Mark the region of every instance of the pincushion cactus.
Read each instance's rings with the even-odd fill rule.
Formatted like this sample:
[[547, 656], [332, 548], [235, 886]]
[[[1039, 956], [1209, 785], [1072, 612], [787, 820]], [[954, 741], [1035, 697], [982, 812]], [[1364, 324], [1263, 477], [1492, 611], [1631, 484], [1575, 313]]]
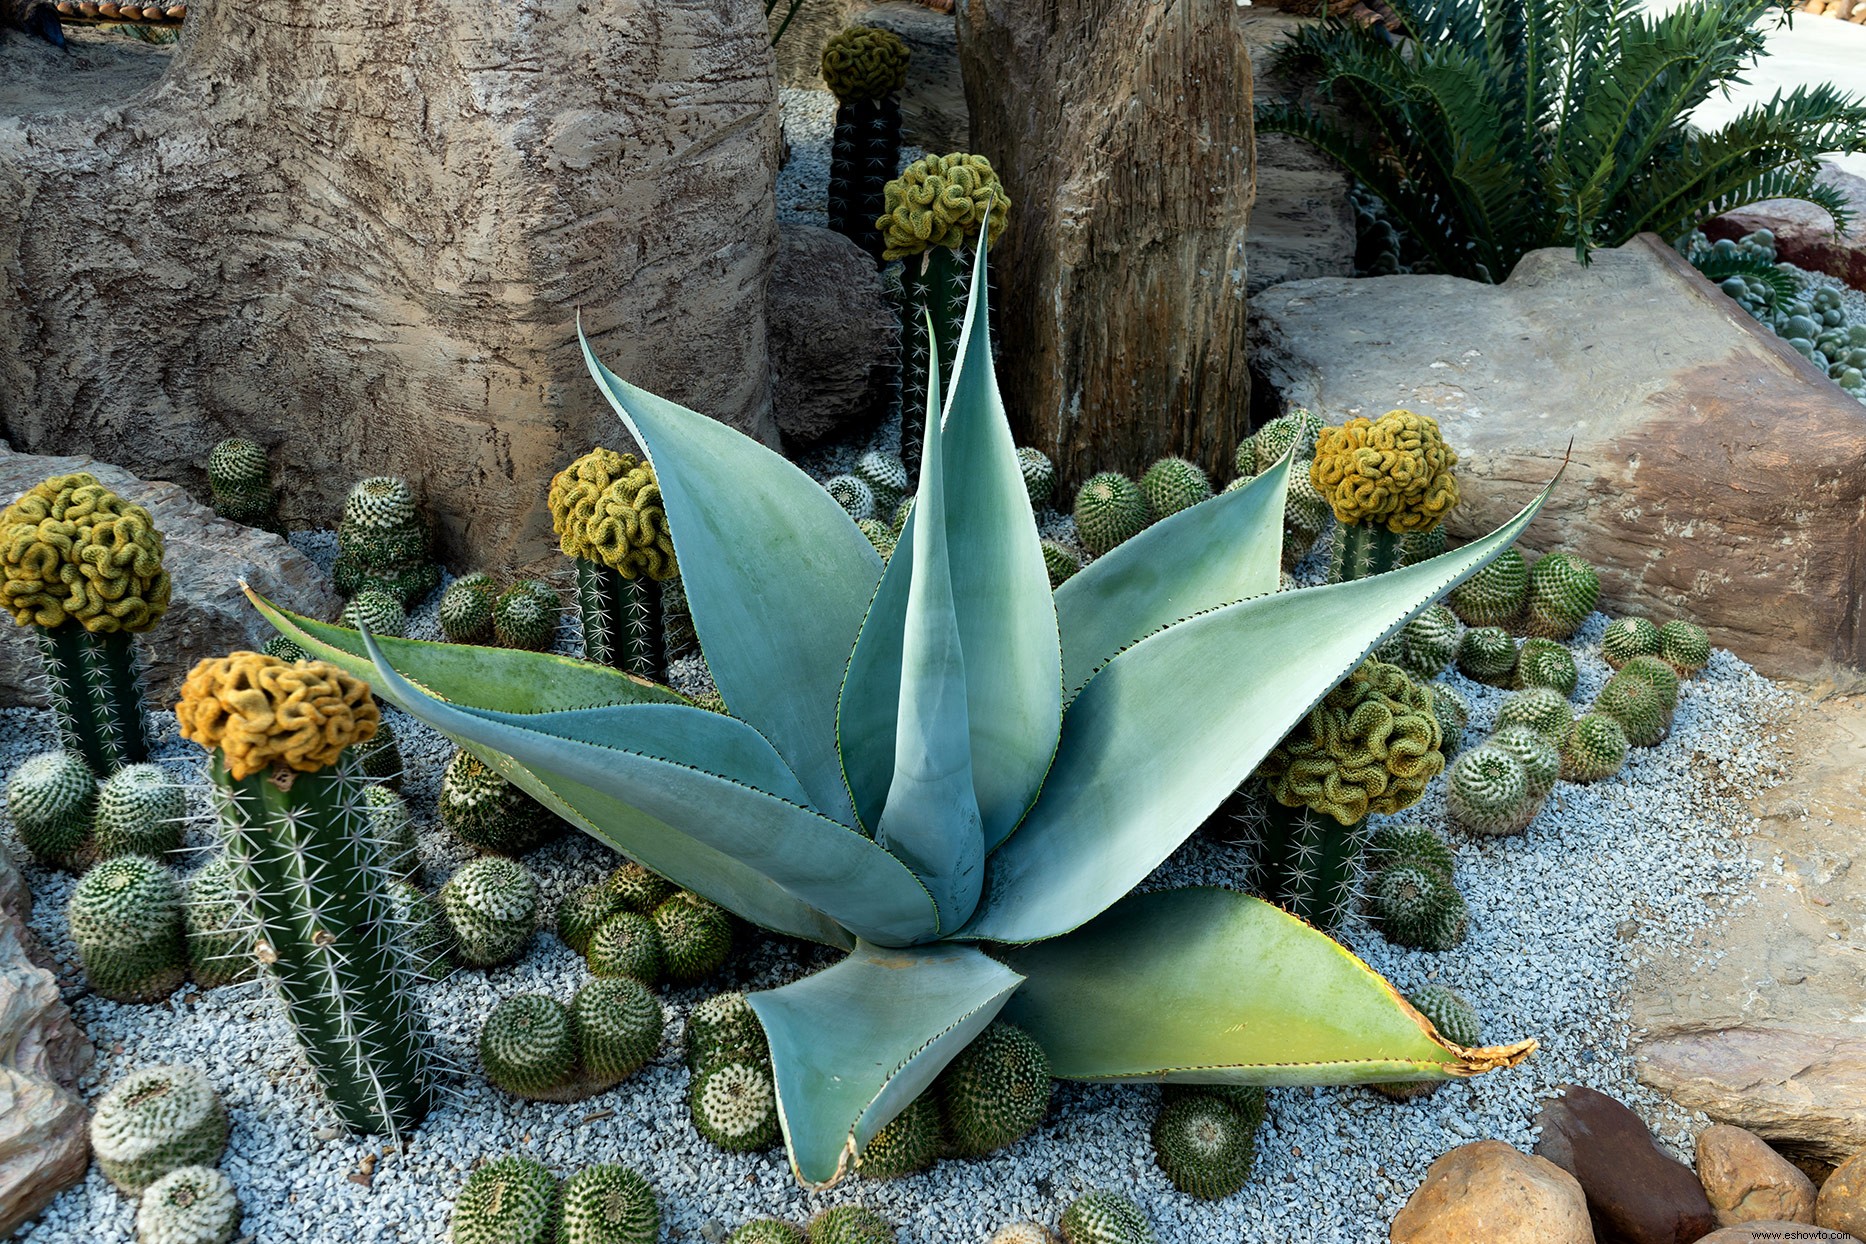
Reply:
[[1524, 726], [1552, 741], [1558, 741], [1566, 735], [1573, 718], [1573, 712], [1566, 698], [1553, 689], [1537, 687], [1518, 692], [1508, 697], [1499, 709], [1495, 722], [1495, 729], [1500, 732], [1507, 726]]
[[367, 587], [360, 590], [346, 604], [339, 619], [341, 624], [352, 629], [368, 629], [372, 634], [406, 637], [410, 619], [397, 596], [382, 588]]
[[470, 644], [486, 644], [494, 638], [493, 615], [499, 591], [493, 578], [484, 572], [474, 572], [452, 581], [442, 593], [438, 607], [439, 624], [446, 638], [451, 642]]
[[1463, 733], [1470, 720], [1470, 707], [1462, 695], [1447, 683], [1431, 683], [1427, 685], [1431, 694], [1433, 711], [1441, 732], [1440, 750], [1447, 763], [1461, 749]]
[[387, 786], [369, 784], [362, 791], [367, 821], [367, 837], [376, 849], [382, 866], [394, 877], [405, 878], [414, 874], [420, 865], [412, 815], [405, 801]]
[[172, 873], [158, 861], [144, 856], [126, 855], [103, 861], [88, 871], [73, 890], [66, 907], [71, 935], [78, 948], [86, 980], [99, 995], [123, 1002], [153, 1002], [167, 996], [185, 979], [187, 966], [182, 888]]
[[278, 530], [277, 498], [271, 484], [270, 466], [265, 449], [248, 438], [236, 436], [219, 441], [210, 452], [206, 468], [213, 508], [216, 514], [231, 521], [268, 530]]
[[1404, 410], [1393, 410], [1373, 421], [1358, 416], [1339, 428], [1324, 428], [1318, 435], [1310, 476], [1313, 484], [1330, 505], [1339, 524], [1330, 580], [1337, 581], [1369, 577], [1398, 567], [1404, 534], [1438, 527], [1460, 500], [1454, 469], [1458, 455], [1445, 443], [1435, 419]]
[[660, 1004], [644, 985], [632, 978], [599, 978], [585, 983], [573, 998], [570, 1008], [578, 1038], [578, 1062], [586, 1079], [597, 1089], [606, 1088], [633, 1074], [656, 1056], [663, 1040], [665, 1021]]
[[808, 1244], [804, 1230], [792, 1223], [774, 1219], [758, 1219], [744, 1224], [727, 1237], [727, 1244]]
[[1033, 509], [1048, 505], [1053, 495], [1056, 482], [1056, 469], [1050, 458], [1038, 449], [1026, 446], [1016, 449], [1017, 462]]
[[1523, 622], [1529, 635], [1565, 640], [1573, 635], [1594, 609], [1600, 593], [1600, 578], [1592, 566], [1574, 555], [1558, 551], [1541, 557], [1529, 571]]
[[1527, 601], [1529, 577], [1527, 563], [1520, 551], [1511, 547], [1448, 594], [1447, 600], [1454, 613], [1469, 626], [1480, 628], [1507, 627], [1519, 617]]
[[1040, 542], [1046, 571], [1052, 590], [1058, 588], [1081, 569], [1082, 565], [1079, 558], [1074, 552], [1055, 540], [1047, 539]]
[[1448, 951], [1463, 941], [1468, 925], [1468, 909], [1448, 870], [1441, 871], [1413, 857], [1403, 862], [1397, 860], [1375, 871], [1369, 885], [1372, 914], [1379, 929], [1394, 944], [1432, 951]]
[[205, 1074], [184, 1064], [137, 1069], [118, 1081], [98, 1100], [90, 1124], [91, 1146], [101, 1171], [117, 1189], [138, 1195], [172, 1171], [191, 1166], [212, 1166], [219, 1161], [227, 1142], [229, 1123], [225, 1108]]
[[824, 483], [824, 488], [851, 517], [858, 520], [873, 518], [878, 507], [874, 493], [863, 480], [852, 474], [841, 474], [832, 477]]
[[1369, 844], [1370, 861], [1378, 868], [1394, 864], [1418, 864], [1438, 871], [1448, 877], [1454, 875], [1455, 855], [1438, 835], [1424, 825], [1385, 826], [1375, 833]]
[[309, 653], [299, 644], [284, 635], [275, 635], [265, 641], [261, 649], [264, 654], [288, 663], [311, 659]]
[[1677, 704], [1681, 683], [1680, 676], [1672, 666], [1660, 657], [1638, 656], [1626, 662], [1616, 674], [1615, 678], [1635, 679], [1651, 685], [1658, 694], [1669, 726], [1671, 715]]
[[1065, 1244], [1157, 1244], [1157, 1238], [1143, 1213], [1132, 1200], [1111, 1190], [1097, 1189], [1080, 1196], [1065, 1209], [1059, 1225]]
[[60, 749], [34, 755], [13, 769], [6, 781], [7, 808], [23, 846], [36, 862], [49, 867], [72, 869], [91, 855], [90, 838], [98, 791], [95, 775], [78, 752]]
[[1503, 725], [1490, 736], [1485, 744], [1510, 753], [1522, 764], [1530, 796], [1539, 801], [1548, 795], [1559, 774], [1559, 754], [1557, 740], [1525, 725]]
[[456, 952], [461, 962], [472, 967], [492, 967], [516, 959], [535, 929], [539, 902], [538, 880], [521, 864], [502, 856], [487, 856], [470, 861], [454, 873], [440, 891], [439, 904], [456, 939]]
[[523, 579], [514, 583], [498, 596], [494, 604], [493, 619], [495, 638], [503, 646], [534, 651], [548, 651], [555, 641], [562, 608], [557, 592], [541, 580]]
[[358, 481], [346, 498], [338, 534], [339, 553], [331, 576], [339, 592], [350, 596], [370, 588], [388, 593], [407, 609], [438, 587], [441, 569], [431, 560], [427, 528], [419, 512], [413, 488], [401, 477], [377, 476]]
[[1060, 1244], [1059, 1239], [1046, 1226], [1028, 1220], [1004, 1225], [992, 1234], [986, 1244]]
[[1629, 744], [1638, 747], [1652, 747], [1661, 742], [1669, 731], [1671, 711], [1662, 690], [1652, 682], [1635, 674], [1627, 677], [1624, 670], [1608, 680], [1596, 697], [1591, 712], [1612, 718], [1620, 725]]
[[441, 824], [476, 851], [511, 856], [520, 856], [554, 837], [563, 824], [536, 801], [464, 749], [457, 749], [443, 773], [436, 806]]
[[647, 985], [657, 984], [665, 975], [666, 961], [659, 934], [652, 919], [626, 910], [612, 917], [597, 928], [591, 936], [586, 956], [591, 972], [600, 977], [631, 977]]
[[1661, 652], [1660, 628], [1647, 619], [1635, 617], [1610, 620], [1602, 635], [1601, 644], [1602, 657], [1611, 668], [1617, 670], [1634, 657], [1642, 655], [1656, 656]]
[[829, 38], [822, 53], [821, 72], [826, 85], [837, 100], [828, 187], [828, 227], [850, 238], [879, 261], [884, 247], [878, 221], [886, 207], [885, 187], [900, 163], [901, 125], [898, 91], [904, 83], [910, 55], [907, 45], [891, 31], [856, 24]]
[[135, 1218], [138, 1244], [230, 1244], [237, 1233], [243, 1212], [231, 1179], [219, 1170], [203, 1165], [190, 1165], [167, 1173], [143, 1192]]
[[716, 995], [697, 1004], [688, 1017], [685, 1041], [685, 1058], [690, 1069], [697, 1069], [721, 1061], [769, 1062], [769, 1053], [763, 1029], [743, 993], [734, 991]]
[[1516, 641], [1499, 626], [1476, 626], [1465, 631], [1460, 641], [1457, 662], [1459, 671], [1473, 680], [1500, 687], [1510, 685], [1519, 656]]
[[170, 605], [171, 581], [163, 565], [164, 542], [146, 508], [128, 503], [87, 472], [48, 478], [0, 512], [0, 604], [12, 613], [17, 624], [35, 629], [46, 678], [46, 689], [65, 749], [79, 753], [100, 779], [122, 766], [148, 760], [149, 742], [133, 636], [156, 627]]
[[868, 487], [875, 500], [874, 515], [878, 520], [886, 520], [902, 502], [911, 485], [905, 465], [898, 456], [880, 451], [873, 450], [863, 453], [852, 473]]
[[[552, 480], [548, 502], [562, 551], [574, 561], [586, 659], [658, 682], [666, 677], [667, 648], [661, 584], [676, 577], [678, 570], [661, 491], [652, 466], [635, 456], [597, 447], [571, 463]], [[507, 645], [542, 650], [535, 637], [520, 643], [502, 638], [513, 625], [499, 619], [503, 596], [495, 608], [495, 629]]]
[[1213, 493], [1211, 484], [1203, 469], [1181, 457], [1165, 457], [1154, 462], [1141, 477], [1138, 486], [1146, 502], [1151, 520], [1157, 520], [1211, 498]]
[[695, 983], [720, 969], [732, 949], [731, 919], [722, 908], [695, 894], [683, 891], [675, 894], [655, 908], [651, 918], [662, 949], [664, 975], [675, 984]]
[[[1429, 1020], [1444, 1039], [1460, 1046], [1474, 1047], [1480, 1039], [1479, 1021], [1474, 1008], [1462, 995], [1444, 986], [1435, 984], [1425, 986], [1406, 995], [1408, 1003]], [[1396, 1100], [1409, 1100], [1431, 1095], [1440, 1088], [1439, 1083], [1379, 1083], [1371, 1086], [1385, 1095]]]
[[1541, 801], [1531, 793], [1529, 778], [1521, 761], [1513, 754], [1485, 743], [1461, 755], [1450, 767], [1446, 791], [1446, 806], [1451, 825], [1466, 832], [1490, 836], [1506, 836], [1522, 832], [1540, 809]]
[[350, 750], [350, 759], [362, 777], [385, 784], [390, 788], [399, 787], [405, 774], [405, 767], [393, 728], [388, 721], [382, 720], [372, 738], [353, 744]]
[[690, 1081], [689, 1106], [692, 1123], [700, 1135], [723, 1150], [745, 1152], [767, 1148], [779, 1138], [779, 1126], [774, 1088], [770, 1068], [751, 1062], [729, 1061], [714, 1063], [696, 1072]]
[[1629, 741], [1622, 726], [1615, 718], [1603, 713], [1589, 712], [1575, 718], [1560, 746], [1560, 776], [1562, 780], [1577, 783], [1591, 783], [1617, 774], [1624, 765], [1629, 752]]
[[1129, 478], [1117, 472], [1104, 472], [1091, 477], [1077, 493], [1073, 511], [1077, 530], [1084, 546], [1097, 555], [1104, 554], [1145, 529], [1149, 520], [1147, 501], [1139, 486]]
[[1400, 666], [1419, 679], [1430, 680], [1445, 670], [1457, 655], [1462, 628], [1455, 616], [1445, 605], [1435, 604], [1411, 620], [1378, 651], [1381, 659]]
[[614, 1163], [587, 1167], [566, 1181], [561, 1192], [556, 1244], [656, 1244], [660, 1237], [660, 1214], [652, 1186], [638, 1172]]
[[1162, 1104], [1151, 1130], [1156, 1160], [1161, 1170], [1180, 1191], [1205, 1199], [1219, 1199], [1236, 1193], [1247, 1183], [1255, 1160], [1255, 1128], [1238, 1111], [1216, 1096], [1196, 1093], [1176, 1096]]
[[200, 988], [209, 989], [250, 978], [257, 973], [259, 961], [255, 954], [259, 934], [258, 925], [236, 883], [231, 864], [224, 852], [216, 854], [186, 884], [184, 914], [191, 977]]
[[626, 861], [611, 872], [604, 883], [628, 910], [643, 915], [649, 915], [677, 891], [677, 887], [658, 874], [635, 861]]
[[807, 1232], [808, 1244], [896, 1244], [896, 1232], [876, 1211], [858, 1206], [840, 1206], [822, 1211], [811, 1220]]
[[881, 555], [885, 563], [893, 554], [898, 543], [898, 538], [892, 529], [885, 523], [875, 518], [866, 518], [857, 520], [857, 526]]
[[542, 1163], [527, 1157], [512, 1155], [486, 1162], [471, 1173], [456, 1200], [449, 1223], [450, 1244], [551, 1244], [556, 1230], [559, 1189], [556, 1179]]
[[1001, 1021], [993, 1023], [944, 1070], [934, 1086], [952, 1152], [959, 1157], [977, 1157], [1016, 1142], [1036, 1128], [1048, 1111], [1052, 1089], [1049, 1062], [1042, 1048], [1023, 1029]]
[[556, 929], [561, 940], [578, 954], [586, 954], [591, 936], [601, 924], [625, 909], [620, 899], [603, 883], [581, 886], [569, 894], [559, 904], [556, 916]]
[[923, 1094], [875, 1134], [857, 1157], [857, 1170], [866, 1178], [882, 1180], [902, 1177], [926, 1169], [942, 1154], [944, 1140], [938, 1105], [930, 1094]]
[[483, 1022], [478, 1039], [479, 1056], [488, 1080], [498, 1087], [521, 1097], [537, 1097], [566, 1083], [574, 1073], [577, 1055], [577, 1033], [570, 1011], [561, 1002], [542, 994], [521, 994], [502, 999]]
[[1557, 692], [1565, 698], [1572, 694], [1578, 681], [1578, 669], [1572, 653], [1563, 645], [1550, 639], [1533, 637], [1523, 641], [1518, 654], [1511, 684], [1519, 689], [1543, 687]]
[[143, 763], [123, 767], [99, 784], [93, 831], [93, 842], [100, 858], [129, 854], [163, 857], [180, 848], [187, 814], [187, 798], [181, 786], [159, 764]]
[[1682, 677], [1693, 677], [1709, 665], [1710, 645], [1707, 633], [1703, 628], [1684, 620], [1672, 620], [1659, 628], [1659, 650], [1657, 655]]

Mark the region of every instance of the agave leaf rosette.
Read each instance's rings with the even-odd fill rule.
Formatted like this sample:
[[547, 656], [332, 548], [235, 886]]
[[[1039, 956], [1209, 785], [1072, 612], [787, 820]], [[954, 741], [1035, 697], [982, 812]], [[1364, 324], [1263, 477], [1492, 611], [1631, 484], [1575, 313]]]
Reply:
[[1540, 504], [1464, 549], [1384, 575], [1302, 591], [1277, 592], [1287, 459], [1245, 486], [1163, 519], [1051, 591], [987, 346], [982, 244], [957, 364], [942, 405], [934, 387], [916, 505], [887, 565], [838, 503], [786, 459], [732, 429], [625, 383], [584, 350], [592, 374], [656, 468], [698, 638], [730, 715], [695, 708], [669, 689], [557, 656], [359, 635], [257, 603], [278, 627], [319, 656], [368, 676], [382, 697], [459, 741], [586, 832], [757, 924], [850, 951], [836, 966], [750, 998], [770, 1041], [784, 1135], [797, 1177], [816, 1187], [840, 1178], [856, 1153], [995, 1017], [1017, 1022], [1044, 1045], [1060, 1077], [1288, 1085], [1449, 1079], [1519, 1062], [1535, 1043], [1476, 1050], [1449, 1044], [1390, 985], [1333, 941], [1275, 907], [1224, 889], [1131, 894], [1309, 711], [1386, 637], [1513, 542]]

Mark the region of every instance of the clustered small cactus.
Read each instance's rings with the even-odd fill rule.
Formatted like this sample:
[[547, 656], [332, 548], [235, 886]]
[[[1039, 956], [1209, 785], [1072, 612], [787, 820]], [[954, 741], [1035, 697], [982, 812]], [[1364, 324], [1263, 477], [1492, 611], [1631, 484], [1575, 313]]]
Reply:
[[1629, 744], [1636, 747], [1655, 747], [1669, 732], [1679, 692], [1679, 678], [1673, 668], [1658, 657], [1641, 655], [1628, 659], [1597, 694], [1591, 712], [1612, 718], [1620, 725]]
[[644, 986], [633, 979], [596, 979], [585, 984], [567, 1006], [544, 994], [522, 994], [503, 999], [486, 1018], [479, 1037], [479, 1053], [490, 1082], [518, 1096], [556, 1102], [579, 1100], [617, 1084], [652, 1059], [660, 1048], [665, 1023], [660, 1005]]
[[977, 1157], [1004, 1147], [1031, 1133], [1047, 1114], [1052, 1088], [1048, 1059], [1039, 1044], [1025, 1030], [1000, 1020], [991, 1024], [944, 1069], [933, 1087], [952, 1156]]
[[1464, 939], [1468, 926], [1468, 909], [1455, 884], [1455, 857], [1442, 840], [1422, 825], [1381, 829], [1368, 847], [1372, 873], [1368, 889], [1373, 920], [1391, 943], [1433, 951], [1449, 951]]
[[660, 1237], [660, 1212], [652, 1186], [637, 1171], [614, 1163], [587, 1167], [560, 1184], [544, 1164], [525, 1156], [509, 1155], [483, 1163], [470, 1174], [456, 1200], [448, 1226], [451, 1244], [656, 1244]]
[[278, 529], [277, 498], [271, 484], [269, 460], [264, 448], [248, 438], [237, 436], [221, 440], [211, 450], [206, 469], [215, 514], [237, 523], [272, 530]]
[[1603, 633], [1601, 647], [1603, 659], [1616, 671], [1638, 657], [1653, 657], [1663, 661], [1681, 678], [1693, 678], [1708, 666], [1710, 655], [1709, 637], [1703, 628], [1682, 619], [1670, 621], [1659, 627], [1645, 618], [1629, 617], [1612, 620]]
[[601, 977], [632, 977], [651, 987], [665, 979], [680, 983], [696, 982], [716, 972], [724, 963], [732, 948], [732, 923], [724, 909], [694, 893], [682, 891], [640, 865], [630, 861], [616, 869], [599, 893], [579, 891], [559, 914], [559, 932], [574, 949], [578, 941], [592, 972]]
[[338, 592], [351, 597], [370, 587], [388, 593], [405, 609], [413, 606], [440, 585], [440, 568], [431, 558], [428, 528], [418, 509], [413, 489], [404, 478], [380, 475], [359, 481], [346, 497], [338, 533], [339, 553], [331, 575]]

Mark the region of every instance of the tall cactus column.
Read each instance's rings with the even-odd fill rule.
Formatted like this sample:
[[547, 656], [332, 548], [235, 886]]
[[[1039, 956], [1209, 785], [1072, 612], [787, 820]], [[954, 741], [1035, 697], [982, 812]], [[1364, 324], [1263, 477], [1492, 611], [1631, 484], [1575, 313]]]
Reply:
[[824, 47], [820, 69], [825, 82], [838, 101], [832, 147], [827, 203], [829, 228], [848, 236], [880, 263], [884, 242], [877, 222], [885, 210], [885, 186], [896, 174], [900, 160], [901, 120], [898, 93], [905, 80], [910, 53], [905, 43], [891, 31], [865, 26], [851, 26], [831, 38]]
[[433, 1103], [428, 1054], [411, 995], [416, 975], [399, 938], [391, 891], [394, 880], [373, 837], [364, 788], [342, 750], [374, 736], [381, 719], [366, 684], [320, 661], [289, 664], [262, 654], [238, 652], [198, 663], [185, 682], [176, 712], [184, 736], [209, 749], [233, 882], [249, 904], [254, 918], [255, 954], [272, 980], [319, 1085], [345, 1124], [360, 1133], [397, 1132], [417, 1125]]
[[[995, 245], [1007, 222], [1011, 202], [986, 158], [957, 152], [946, 156], [927, 156], [913, 163], [884, 188], [885, 215], [877, 221], [883, 236], [885, 260], [903, 260], [901, 314], [902, 457], [912, 480], [917, 476], [923, 442], [930, 360], [937, 356], [940, 376], [952, 376], [968, 297], [972, 248], [989, 214], [989, 245]], [[929, 337], [928, 315], [934, 324]]]
[[1461, 499], [1454, 469], [1458, 456], [1445, 442], [1434, 418], [1396, 409], [1373, 421], [1360, 416], [1337, 428], [1325, 428], [1317, 435], [1311, 482], [1329, 502], [1340, 524], [1336, 534], [1329, 579], [1336, 582], [1373, 576], [1425, 558], [1444, 550], [1442, 522]]
[[128, 503], [87, 472], [49, 478], [0, 513], [0, 599], [18, 624], [36, 628], [47, 679], [47, 689], [65, 747], [80, 754], [100, 778], [149, 757], [149, 740], [133, 636], [156, 626], [169, 606], [171, 583], [163, 564], [163, 543], [146, 508]]
[[678, 574], [660, 491], [652, 466], [639, 458], [599, 447], [580, 457], [553, 478], [548, 501], [561, 548], [576, 564], [578, 606], [583, 626], [585, 658], [659, 683], [666, 680], [667, 646], [662, 605], [662, 584]]

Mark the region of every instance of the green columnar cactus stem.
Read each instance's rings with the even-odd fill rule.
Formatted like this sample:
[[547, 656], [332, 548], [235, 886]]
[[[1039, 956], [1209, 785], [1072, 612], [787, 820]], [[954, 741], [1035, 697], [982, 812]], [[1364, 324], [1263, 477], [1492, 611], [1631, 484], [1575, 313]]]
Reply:
[[640, 1174], [622, 1165], [608, 1164], [587, 1167], [566, 1181], [562, 1191], [556, 1244], [656, 1244], [660, 1234], [660, 1215], [652, 1186]]
[[73, 869], [89, 856], [91, 827], [98, 794], [97, 779], [82, 757], [74, 752], [61, 749], [37, 754], [15, 768], [6, 779], [6, 799], [9, 813], [22, 843], [34, 860], [48, 867]]
[[1624, 765], [1629, 753], [1629, 740], [1617, 719], [1602, 713], [1588, 712], [1575, 719], [1562, 742], [1560, 750], [1562, 780], [1575, 783], [1591, 783], [1617, 774]]
[[907, 45], [889, 30], [855, 25], [835, 34], [825, 45], [821, 64], [823, 79], [838, 102], [833, 135], [828, 190], [828, 227], [852, 239], [879, 262], [885, 247], [877, 221], [886, 209], [885, 188], [900, 163], [901, 123], [898, 92], [904, 83], [910, 55]]
[[1375, 420], [1355, 417], [1339, 428], [1324, 428], [1318, 435], [1310, 473], [1311, 483], [1329, 503], [1340, 526], [1331, 565], [1331, 581], [1339, 582], [1382, 574], [1402, 566], [1406, 535], [1437, 528], [1460, 500], [1454, 470], [1458, 456], [1445, 444], [1435, 419], [1396, 409]]
[[37, 636], [46, 674], [46, 694], [57, 720], [64, 747], [84, 755], [94, 772], [103, 777], [125, 765], [145, 762], [150, 754], [138, 659], [129, 633], [94, 634], [77, 625], [68, 624], [38, 631]]
[[251, 978], [257, 973], [259, 962], [253, 951], [259, 934], [253, 917], [240, 893], [229, 861], [223, 851], [201, 868], [186, 884], [185, 921], [191, 975], [200, 988], [209, 989]]
[[[373, 840], [361, 782], [341, 751], [348, 743], [372, 735], [380, 719], [366, 685], [320, 662], [286, 665], [256, 653], [239, 653], [198, 664], [185, 683], [177, 712], [183, 735], [211, 750], [210, 774], [218, 795], [222, 831], [236, 884], [251, 904], [257, 935], [256, 954], [270, 976], [314, 1075], [344, 1124], [359, 1132], [398, 1132], [420, 1123], [433, 1101], [427, 1051], [413, 999], [414, 968], [399, 937], [390, 890], [394, 882]], [[303, 731], [306, 718], [322, 723], [314, 732]]]
[[1078, 492], [1073, 511], [1078, 533], [1084, 546], [1095, 555], [1102, 555], [1146, 528], [1149, 520], [1146, 498], [1134, 481], [1117, 472], [1104, 472], [1091, 477]]
[[1167, 457], [1154, 461], [1139, 481], [1140, 490], [1147, 503], [1151, 519], [1155, 521], [1211, 498], [1213, 494], [1210, 480], [1196, 464], [1179, 457]]
[[1600, 580], [1594, 568], [1579, 558], [1563, 552], [1553, 552], [1539, 559], [1529, 571], [1524, 620], [1525, 629], [1532, 635], [1566, 640], [1575, 633], [1593, 610], [1600, 594]]
[[1629, 617], [1610, 621], [1602, 635], [1601, 645], [1602, 657], [1611, 668], [1617, 670], [1634, 657], [1642, 655], [1658, 656], [1661, 649], [1660, 628], [1645, 618]]
[[198, 1165], [179, 1168], [160, 1178], [143, 1193], [136, 1215], [137, 1244], [232, 1244], [241, 1220], [241, 1206], [231, 1179], [222, 1172], [207, 1166]]
[[734, 1152], [747, 1152], [767, 1148], [779, 1138], [779, 1123], [772, 1075], [769, 1066], [745, 1062], [717, 1062], [697, 1072], [690, 1081], [689, 1108], [694, 1127], [704, 1138], [720, 1148]]
[[166, 1174], [184, 1167], [216, 1164], [226, 1148], [229, 1126], [226, 1109], [203, 1073], [190, 1066], [169, 1065], [137, 1069], [117, 1082], [99, 1099], [90, 1124], [90, 1138], [100, 1169], [113, 1185], [130, 1194], [140, 1194]]
[[1084, 1194], [1064, 1211], [1059, 1225], [1066, 1244], [1157, 1244], [1157, 1238], [1143, 1213], [1133, 1201], [1111, 1190], [1097, 1189]]
[[551, 1244], [556, 1228], [559, 1191], [556, 1179], [542, 1163], [527, 1157], [511, 1155], [488, 1162], [472, 1171], [455, 1202], [449, 1225], [450, 1244]]
[[1571, 696], [1578, 681], [1578, 669], [1572, 654], [1564, 645], [1546, 638], [1532, 637], [1524, 641], [1520, 648], [1512, 680], [1515, 687], [1521, 689], [1541, 687], [1555, 691], [1564, 697]]
[[1452, 591], [1447, 598], [1449, 605], [1462, 621], [1473, 628], [1508, 627], [1519, 617], [1527, 600], [1529, 575], [1526, 561], [1519, 550], [1511, 547]]
[[1202, 1199], [1220, 1199], [1238, 1192], [1248, 1181], [1255, 1159], [1255, 1129], [1237, 1110], [1216, 1096], [1190, 1093], [1163, 1102], [1151, 1130], [1156, 1162], [1178, 1190]]
[[952, 1153], [961, 1157], [978, 1157], [1011, 1144], [1033, 1131], [1048, 1112], [1052, 1091], [1049, 1062], [1040, 1045], [1019, 1027], [1000, 1021], [993, 1023], [943, 1071], [934, 1086]]
[[902, 1177], [926, 1169], [938, 1158], [943, 1150], [944, 1141], [938, 1105], [930, 1094], [922, 1094], [875, 1135], [858, 1155], [857, 1169], [864, 1178], [883, 1180]]
[[181, 787], [159, 764], [143, 763], [123, 767], [99, 784], [92, 841], [100, 858], [133, 854], [161, 858], [180, 848], [187, 814], [186, 794]]
[[1401, 566], [1405, 533], [1392, 531], [1384, 527], [1358, 523], [1342, 523], [1336, 529], [1329, 571], [1329, 582], [1342, 582], [1386, 573]]
[[153, 1002], [167, 996], [185, 979], [187, 967], [182, 889], [171, 872], [155, 859], [127, 854], [101, 862], [87, 872], [72, 892], [67, 909], [71, 935], [78, 948], [85, 976], [95, 993], [123, 1002]]
[[1305, 806], [1289, 807], [1270, 797], [1263, 802], [1262, 820], [1248, 882], [1251, 892], [1282, 907], [1325, 931], [1339, 926], [1356, 896], [1359, 882], [1359, 859], [1368, 838], [1365, 819], [1345, 824], [1333, 817]]
[[[902, 458], [911, 476], [917, 479], [924, 442], [927, 396], [933, 364], [937, 361], [939, 377], [950, 377], [956, 364], [960, 332], [971, 282], [969, 252], [937, 245], [920, 254], [905, 258], [901, 310], [901, 376]], [[926, 317], [933, 317], [930, 334]]]

